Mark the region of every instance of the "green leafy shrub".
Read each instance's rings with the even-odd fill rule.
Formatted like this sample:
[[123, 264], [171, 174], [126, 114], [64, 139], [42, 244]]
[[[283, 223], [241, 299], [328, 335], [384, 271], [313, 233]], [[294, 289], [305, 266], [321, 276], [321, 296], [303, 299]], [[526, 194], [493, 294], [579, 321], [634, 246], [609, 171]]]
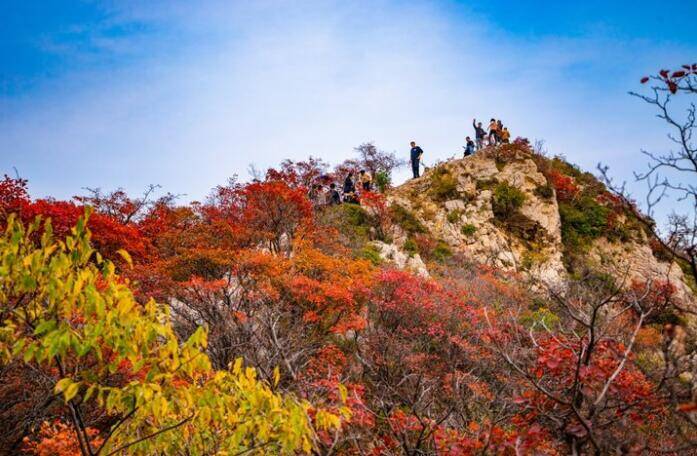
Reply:
[[398, 204], [394, 204], [390, 206], [390, 214], [395, 223], [401, 227], [407, 234], [424, 233], [427, 231], [423, 224], [419, 221], [413, 213], [404, 207]]
[[542, 242], [546, 234], [546, 230], [537, 222], [519, 211], [526, 199], [526, 195], [519, 189], [510, 185], [504, 181], [496, 185], [492, 194], [492, 210], [499, 224], [505, 227], [507, 231], [529, 244]]
[[476, 184], [476, 189], [479, 191], [484, 190], [488, 190], [492, 189], [497, 185], [497, 181], [494, 179], [486, 179], [482, 180], [477, 180], [475, 186]]
[[431, 184], [430, 191], [434, 199], [441, 201], [455, 198], [458, 196], [457, 187], [457, 180], [446, 167], [440, 167], [435, 169], [431, 176]]
[[512, 186], [505, 182], [501, 182], [494, 187], [494, 191], [492, 195], [492, 208], [495, 216], [500, 220], [505, 220], [509, 218], [521, 208], [526, 198], [525, 194], [520, 190]]
[[384, 193], [386, 189], [391, 186], [391, 177], [387, 172], [383, 171], [378, 171], [375, 175], [374, 180], [377, 188], [379, 192]]
[[439, 240], [435, 248], [432, 253], [433, 258], [437, 261], [443, 262], [447, 259], [452, 256], [452, 252], [449, 246], [445, 241]]
[[371, 227], [371, 217], [364, 208], [359, 205], [355, 204], [343, 204], [338, 206], [340, 211], [344, 213], [344, 220], [349, 224], [356, 227]]
[[403, 246], [403, 250], [411, 256], [415, 255], [419, 250], [417, 244], [413, 239], [409, 238], [405, 241], [405, 242]]
[[526, 327], [531, 328], [535, 326], [542, 326], [551, 329], [560, 323], [560, 318], [554, 313], [546, 307], [541, 307], [535, 310], [527, 310], [523, 312], [520, 318], [520, 323]]
[[327, 226], [335, 227], [339, 232], [339, 238], [344, 245], [354, 250], [359, 249], [367, 242], [371, 239], [371, 234], [376, 222], [372, 216], [364, 209], [360, 206], [355, 204], [341, 204], [339, 205], [326, 207], [319, 216], [320, 223]]
[[378, 266], [384, 262], [377, 247], [371, 244], [367, 244], [359, 251], [357, 257], [369, 260], [373, 265]]
[[526, 270], [530, 270], [533, 266], [538, 265], [548, 260], [548, 256], [539, 248], [524, 252], [521, 259], [520, 265], [521, 269]]
[[541, 198], [546, 199], [550, 199], [554, 196], [554, 192], [552, 186], [548, 183], [544, 185], [537, 186], [534, 191], [534, 194]]
[[461, 233], [466, 236], [473, 236], [476, 231], [476, 227], [472, 224], [464, 224], [461, 229]]
[[461, 219], [462, 215], [462, 211], [457, 209], [452, 211], [447, 214], [447, 219], [449, 223], [454, 224], [459, 223]]
[[576, 248], [581, 247], [604, 234], [608, 223], [608, 217], [610, 210], [600, 204], [593, 198], [589, 196], [583, 196], [572, 203], [562, 202], [558, 205], [562, 224], [562, 240], [567, 247]]

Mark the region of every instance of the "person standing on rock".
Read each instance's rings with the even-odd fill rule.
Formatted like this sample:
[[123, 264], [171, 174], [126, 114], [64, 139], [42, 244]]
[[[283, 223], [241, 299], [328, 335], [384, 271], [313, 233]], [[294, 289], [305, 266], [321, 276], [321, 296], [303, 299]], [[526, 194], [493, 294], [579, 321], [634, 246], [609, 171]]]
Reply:
[[413, 178], [417, 178], [420, 177], [420, 161], [423, 154], [423, 150], [413, 141], [409, 144], [411, 145], [410, 156], [413, 174]]
[[353, 177], [354, 176], [353, 171], [350, 171], [345, 179], [343, 186], [343, 201], [349, 203], [357, 203], [356, 193], [356, 189], [355, 184]]
[[502, 143], [507, 144], [510, 142], [510, 133], [507, 128], [505, 126], [501, 132], [501, 139]]
[[473, 126], [475, 130], [476, 147], [478, 151], [479, 150], [483, 147], [483, 142], [486, 135], [486, 131], [483, 129], [482, 124], [481, 122], [477, 123], [475, 118], [474, 120], [473, 118]]
[[498, 143], [499, 141], [498, 129], [498, 125], [497, 121], [493, 118], [492, 118], [489, 125], [489, 143], [490, 145], [494, 145]]
[[465, 157], [469, 156], [474, 154], [475, 150], [475, 144], [469, 136], [467, 136], [466, 139], [466, 144], [464, 154]]

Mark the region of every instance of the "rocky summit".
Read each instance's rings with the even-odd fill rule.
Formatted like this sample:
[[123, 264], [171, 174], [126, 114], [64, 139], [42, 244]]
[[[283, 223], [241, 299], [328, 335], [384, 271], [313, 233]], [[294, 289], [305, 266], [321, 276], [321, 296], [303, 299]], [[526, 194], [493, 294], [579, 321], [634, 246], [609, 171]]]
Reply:
[[693, 285], [682, 271], [684, 266], [664, 253], [658, 241], [643, 224], [651, 223], [620, 204], [592, 174], [583, 172], [560, 157], [549, 158], [517, 145], [505, 145], [497, 148], [488, 148], [471, 156], [440, 163], [430, 168], [419, 178], [413, 179], [389, 191], [388, 200], [395, 222], [393, 234], [394, 245], [378, 242], [382, 257], [401, 267], [427, 274], [428, 268], [419, 254], [418, 239], [430, 238], [441, 244], [448, 256], [456, 254], [462, 258], [520, 274], [538, 285], [559, 286], [579, 270], [591, 268], [613, 276], [626, 285], [639, 281], [652, 280], [671, 283], [680, 298], [694, 303]]

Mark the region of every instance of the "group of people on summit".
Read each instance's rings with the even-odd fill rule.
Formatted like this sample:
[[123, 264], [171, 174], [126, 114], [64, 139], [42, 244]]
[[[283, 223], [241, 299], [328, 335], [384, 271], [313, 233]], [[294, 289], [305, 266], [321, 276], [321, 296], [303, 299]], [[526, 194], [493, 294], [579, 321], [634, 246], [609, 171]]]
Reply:
[[[466, 144], [463, 148], [465, 157], [469, 156], [486, 146], [494, 146], [498, 144], [508, 144], [510, 141], [510, 133], [507, 127], [505, 127], [500, 119], [491, 119], [487, 130], [483, 129], [482, 122], [477, 122], [475, 117], [472, 124], [475, 131], [475, 141], [472, 140], [470, 136], [466, 136]], [[420, 173], [421, 159], [423, 155], [423, 151], [413, 140], [411, 143], [410, 159], [414, 178], [420, 177]]]
[[[362, 193], [372, 191], [373, 182], [371, 174], [362, 168], [356, 178], [353, 171], [349, 171], [340, 190], [334, 182], [327, 184], [316, 183], [312, 185], [308, 195], [315, 207], [345, 203], [359, 203], [359, 198]], [[510, 135], [508, 128], [504, 126], [501, 120], [491, 119], [487, 129], [483, 129], [482, 122], [477, 122], [475, 117], [472, 124], [475, 131], [475, 142], [470, 136], [466, 136], [466, 143], [464, 147], [464, 156], [466, 157], [487, 146], [494, 146], [500, 144], [506, 144], [510, 142]], [[422, 148], [417, 145], [415, 141], [411, 141], [410, 160], [414, 179], [420, 177], [420, 170], [423, 153]]]
[[491, 119], [488, 127], [488, 131], [484, 129], [481, 122], [477, 122], [475, 117], [472, 124], [474, 128], [476, 143], [472, 141], [469, 136], [466, 138], [467, 142], [467, 146], [465, 148], [465, 156], [474, 154], [475, 146], [477, 151], [486, 145], [506, 144], [510, 142], [510, 133], [507, 127], [504, 126], [501, 120]]
[[363, 169], [359, 171], [357, 178], [354, 177], [354, 171], [349, 171], [344, 181], [341, 189], [338, 189], [336, 184], [332, 182], [326, 187], [319, 183], [316, 183], [311, 186], [308, 196], [315, 207], [341, 204], [342, 202], [359, 204], [359, 197], [361, 193], [372, 191], [373, 184], [371, 174]]

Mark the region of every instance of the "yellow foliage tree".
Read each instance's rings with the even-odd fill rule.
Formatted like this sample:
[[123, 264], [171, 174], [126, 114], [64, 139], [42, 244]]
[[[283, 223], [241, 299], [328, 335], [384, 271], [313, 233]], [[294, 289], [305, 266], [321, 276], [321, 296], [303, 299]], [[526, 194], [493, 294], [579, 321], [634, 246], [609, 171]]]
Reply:
[[[86, 226], [87, 212], [64, 241], [54, 239], [50, 222], [37, 220], [27, 227], [11, 217], [0, 241], [0, 365], [16, 362], [30, 364], [55, 382], [54, 391], [66, 405], [66, 420], [71, 421], [82, 455], [225, 454], [290, 454], [311, 452], [316, 440], [314, 426], [323, 430], [338, 429], [342, 415], [348, 417], [346, 409], [339, 410], [339, 414], [313, 409], [309, 403], [275, 391], [274, 387], [258, 380], [254, 369], [244, 367], [240, 358], [226, 371], [214, 371], [206, 354], [207, 332], [201, 327], [188, 340], [180, 342], [174, 334], [167, 307], [151, 301], [144, 305], [136, 302], [127, 282], [117, 274], [112, 263], [104, 260], [90, 245], [90, 233]], [[95, 408], [111, 417], [113, 424], [96, 439], [83, 416], [85, 410]]]

